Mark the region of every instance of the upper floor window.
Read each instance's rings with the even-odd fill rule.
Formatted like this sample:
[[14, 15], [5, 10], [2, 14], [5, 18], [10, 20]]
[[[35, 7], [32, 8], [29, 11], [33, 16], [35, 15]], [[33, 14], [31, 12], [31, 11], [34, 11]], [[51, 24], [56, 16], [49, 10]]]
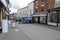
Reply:
[[44, 2], [44, 0], [41, 1]]
[[43, 5], [45, 0], [42, 0], [42, 5]]
[[30, 12], [31, 13], [32, 13], [31, 9]]
[[45, 6], [41, 7], [41, 12], [44, 12], [44, 7]]
[[38, 0], [36, 0], [35, 3], [38, 3]]
[[34, 0], [37, 1], [39, 0]]
[[37, 10], [36, 8], [36, 12], [37, 14]]

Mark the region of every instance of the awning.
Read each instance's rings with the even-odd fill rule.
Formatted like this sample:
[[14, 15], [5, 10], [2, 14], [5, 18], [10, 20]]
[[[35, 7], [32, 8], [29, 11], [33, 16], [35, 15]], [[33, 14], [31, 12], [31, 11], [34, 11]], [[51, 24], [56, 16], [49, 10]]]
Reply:
[[50, 7], [48, 10], [48, 12], [53, 11], [60, 11], [60, 7], [56, 7], [51, 9]]
[[0, 0], [0, 8], [4, 8], [2, 7], [4, 6], [2, 2]]
[[1, 0], [1, 1], [6, 8], [7, 5], [6, 0]]
[[32, 15], [38, 17], [40, 16], [41, 17], [47, 16], [47, 14], [41, 14], [37, 15]]

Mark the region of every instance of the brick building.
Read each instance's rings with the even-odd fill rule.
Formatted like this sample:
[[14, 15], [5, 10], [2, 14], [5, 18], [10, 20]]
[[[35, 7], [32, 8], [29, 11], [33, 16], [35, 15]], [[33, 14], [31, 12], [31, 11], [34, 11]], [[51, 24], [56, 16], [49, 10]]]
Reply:
[[60, 0], [55, 0], [55, 4], [54, 8], [52, 8], [48, 9], [48, 13], [49, 11], [47, 18], [48, 16], [48, 20], [47, 24], [55, 26], [60, 27]]
[[49, 9], [47, 8], [54, 8], [55, 4], [55, 0], [35, 0], [34, 3], [34, 13], [38, 13], [45, 12]]
[[48, 22], [47, 21], [46, 15], [47, 17], [46, 13], [47, 15], [47, 10], [50, 8], [54, 8], [55, 4], [55, 0], [35, 0], [34, 3], [34, 16], [33, 14], [34, 17], [33, 18], [35, 22], [42, 23], [40, 22], [44, 23]]

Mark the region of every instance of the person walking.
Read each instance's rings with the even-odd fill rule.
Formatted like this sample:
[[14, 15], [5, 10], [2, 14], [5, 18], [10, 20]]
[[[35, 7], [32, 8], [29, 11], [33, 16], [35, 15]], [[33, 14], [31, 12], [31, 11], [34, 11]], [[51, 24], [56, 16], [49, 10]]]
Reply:
[[19, 25], [21, 21], [21, 20], [20, 18], [19, 21]]

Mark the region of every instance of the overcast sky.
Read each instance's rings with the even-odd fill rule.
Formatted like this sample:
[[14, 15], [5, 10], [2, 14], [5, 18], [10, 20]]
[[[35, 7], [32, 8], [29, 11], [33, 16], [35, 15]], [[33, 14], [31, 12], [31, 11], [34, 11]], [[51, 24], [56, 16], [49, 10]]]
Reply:
[[34, 0], [10, 0], [11, 8], [9, 9], [13, 12], [17, 12], [15, 11], [17, 10], [24, 7], [28, 5], [28, 3], [29, 3]]
[[[11, 8], [9, 9], [13, 12], [12, 13], [17, 11], [19, 9], [24, 7], [28, 5], [28, 3], [32, 2], [30, 1], [35, 1], [33, 0], [10, 0]], [[60, 1], [60, 0], [56, 0], [56, 1]]]

